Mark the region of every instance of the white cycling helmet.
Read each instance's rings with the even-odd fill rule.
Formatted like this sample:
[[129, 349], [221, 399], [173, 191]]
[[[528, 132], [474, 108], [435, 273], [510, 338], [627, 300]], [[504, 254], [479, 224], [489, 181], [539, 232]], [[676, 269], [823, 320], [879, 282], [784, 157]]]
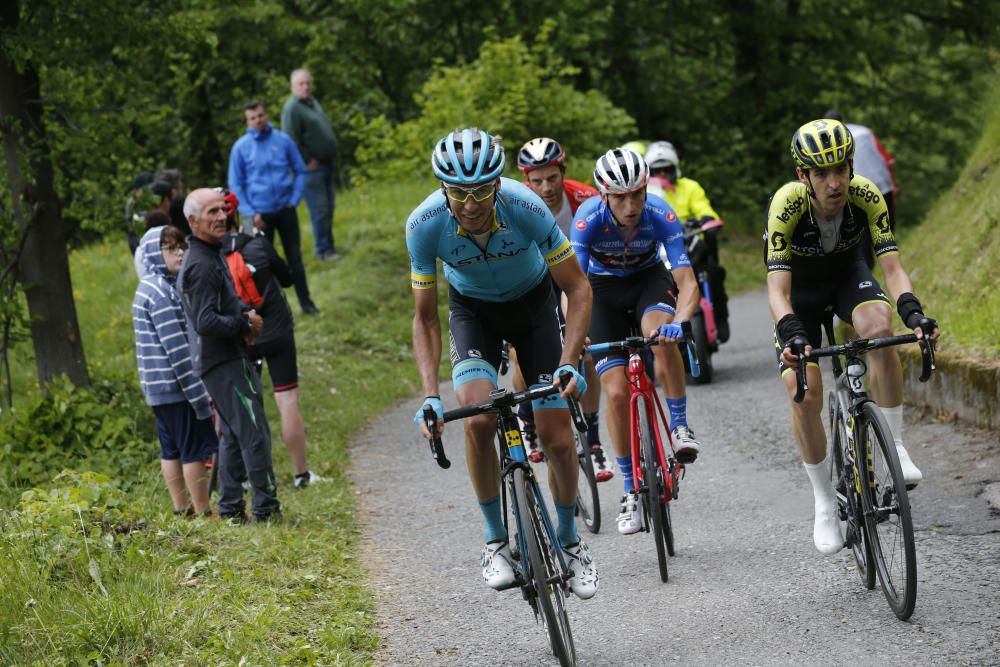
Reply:
[[645, 154], [645, 159], [651, 170], [661, 168], [673, 167], [676, 172], [676, 178], [680, 178], [682, 174], [679, 165], [679, 160], [677, 152], [674, 146], [669, 141], [657, 141], [650, 144]]
[[647, 185], [649, 178], [649, 169], [644, 159], [636, 152], [626, 148], [617, 148], [610, 150], [597, 161], [593, 175], [595, 185], [602, 194], [627, 194], [638, 190]]

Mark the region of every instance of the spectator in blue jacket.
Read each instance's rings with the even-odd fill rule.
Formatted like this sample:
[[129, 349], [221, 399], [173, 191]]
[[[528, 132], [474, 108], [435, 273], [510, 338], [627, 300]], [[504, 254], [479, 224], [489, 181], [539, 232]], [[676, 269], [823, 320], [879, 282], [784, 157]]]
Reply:
[[247, 103], [243, 109], [247, 125], [247, 132], [233, 144], [230, 156], [228, 171], [228, 186], [240, 201], [239, 210], [245, 220], [252, 220], [254, 227], [263, 231], [270, 242], [274, 243], [275, 230], [280, 235], [286, 258], [292, 272], [295, 290], [303, 312], [311, 315], [319, 312], [310, 296], [302, 260], [300, 231], [296, 208], [302, 198], [306, 179], [306, 166], [297, 147], [290, 137], [271, 125], [263, 102], [255, 100]]
[[209, 499], [209, 480], [205, 463], [218, 451], [218, 442], [211, 418], [212, 412], [209, 396], [203, 383], [194, 373], [187, 335], [187, 327], [176, 282], [186, 245], [183, 233], [174, 226], [162, 226], [149, 229], [139, 242], [145, 273], [135, 293], [132, 309], [140, 385], [146, 400], [155, 413], [161, 449], [161, 469], [176, 514], [212, 515]]

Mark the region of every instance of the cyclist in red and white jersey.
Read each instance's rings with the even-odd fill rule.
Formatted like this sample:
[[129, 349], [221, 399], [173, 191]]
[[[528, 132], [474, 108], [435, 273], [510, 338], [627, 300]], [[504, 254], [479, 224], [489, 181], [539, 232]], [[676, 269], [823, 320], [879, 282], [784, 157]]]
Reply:
[[[552, 213], [560, 230], [569, 238], [573, 217], [581, 203], [599, 193], [596, 189], [582, 182], [565, 178], [565, 151], [558, 142], [551, 138], [541, 137], [530, 140], [522, 146], [518, 154], [517, 166], [525, 174], [525, 184], [541, 197]], [[585, 360], [585, 377], [592, 390], [582, 397], [581, 402], [588, 426], [588, 441], [597, 466], [595, 477], [599, 483], [612, 479], [613, 473], [607, 465], [599, 436], [600, 383], [592, 359], [588, 356]], [[519, 417], [525, 422], [530, 448], [529, 458], [536, 463], [542, 460], [542, 454], [533, 435], [533, 416], [530, 403], [521, 403]], [[514, 384], [520, 389], [523, 384], [515, 363]]]

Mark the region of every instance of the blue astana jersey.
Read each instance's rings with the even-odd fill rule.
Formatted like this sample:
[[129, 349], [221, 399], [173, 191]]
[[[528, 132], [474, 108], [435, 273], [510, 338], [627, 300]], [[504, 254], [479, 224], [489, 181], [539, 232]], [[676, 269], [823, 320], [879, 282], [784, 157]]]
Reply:
[[580, 205], [575, 215], [571, 233], [571, 244], [584, 271], [592, 275], [625, 277], [651, 267], [661, 261], [659, 254], [662, 245], [672, 269], [691, 266], [684, 244], [682, 227], [675, 213], [664, 199], [652, 194], [647, 194], [646, 202], [638, 224], [624, 240], [612, 217], [611, 211], [599, 196], [592, 197]]
[[549, 268], [575, 256], [568, 240], [559, 228], [545, 203], [527, 187], [511, 179], [501, 178], [491, 236], [485, 249], [481, 249], [449, 212], [444, 194], [440, 189], [429, 196], [411, 213], [406, 223], [406, 241], [410, 257], [412, 288], [417, 289], [436, 289], [436, 260], [441, 258], [445, 277], [450, 285], [464, 296], [492, 302], [511, 301], [525, 294], [542, 281]]

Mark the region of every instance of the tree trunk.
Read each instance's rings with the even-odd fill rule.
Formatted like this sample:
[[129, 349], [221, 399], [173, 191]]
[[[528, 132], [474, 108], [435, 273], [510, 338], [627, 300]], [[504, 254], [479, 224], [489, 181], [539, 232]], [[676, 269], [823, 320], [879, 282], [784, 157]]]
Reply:
[[[55, 193], [53, 168], [43, 120], [38, 73], [30, 61], [19, 71], [9, 52], [10, 44], [0, 42], [0, 131], [3, 137], [9, 183], [16, 223], [20, 232], [26, 237], [18, 269], [18, 277], [27, 299], [39, 384], [44, 387], [56, 375], [66, 374], [77, 387], [90, 383], [73, 297], [65, 232], [60, 205]], [[3, 34], [15, 34], [19, 20], [19, 2], [0, 3], [0, 41]]]

